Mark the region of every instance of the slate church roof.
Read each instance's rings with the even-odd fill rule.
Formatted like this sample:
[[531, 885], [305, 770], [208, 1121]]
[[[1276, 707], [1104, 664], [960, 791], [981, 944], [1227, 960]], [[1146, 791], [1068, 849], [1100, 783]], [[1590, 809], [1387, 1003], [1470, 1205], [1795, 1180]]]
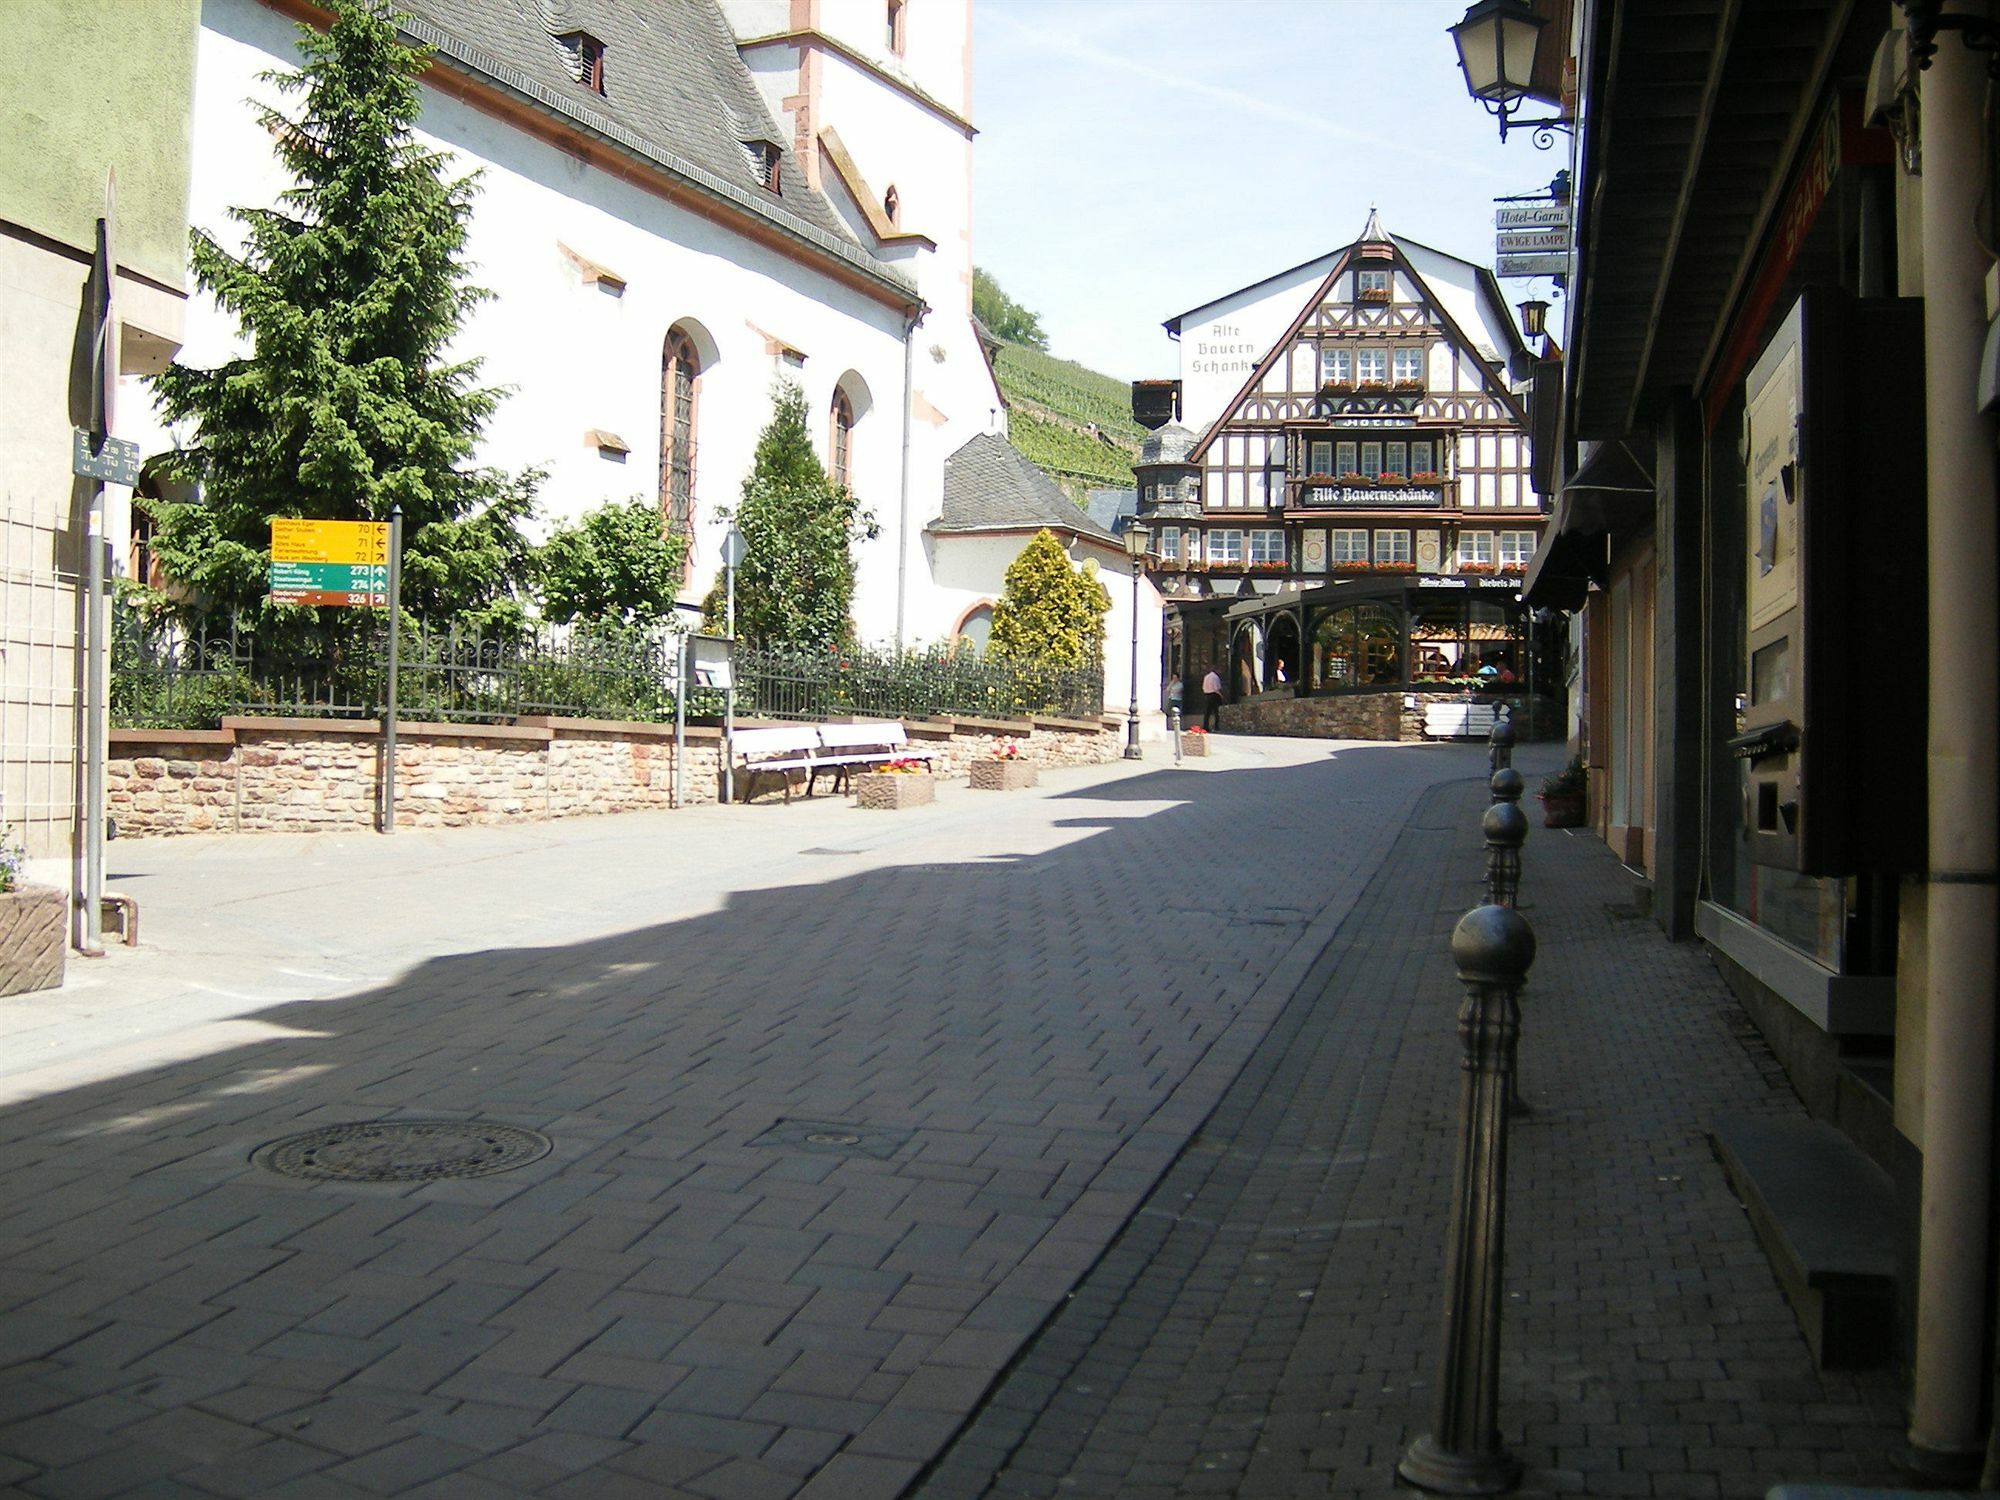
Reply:
[[[407, 34], [436, 48], [442, 61], [662, 172], [695, 192], [762, 220], [779, 233], [848, 264], [907, 300], [915, 301], [915, 285], [903, 271], [877, 260], [853, 239], [824, 197], [808, 187], [785, 130], [773, 120], [736, 47], [734, 34], [712, 0], [401, 0]], [[604, 45], [604, 94], [579, 82], [558, 37], [585, 32]], [[780, 192], [771, 194], [760, 183], [744, 143], [766, 141], [781, 152]]]
[[1115, 545], [1115, 534], [1076, 506], [1046, 474], [1026, 459], [1002, 436], [984, 433], [965, 442], [946, 462], [943, 507], [940, 517], [926, 528], [934, 534], [961, 534], [1049, 529]]

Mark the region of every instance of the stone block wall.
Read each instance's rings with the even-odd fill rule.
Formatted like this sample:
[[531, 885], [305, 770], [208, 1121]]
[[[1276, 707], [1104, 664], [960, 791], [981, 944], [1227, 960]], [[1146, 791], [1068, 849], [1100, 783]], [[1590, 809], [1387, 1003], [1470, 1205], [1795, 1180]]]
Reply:
[[[1425, 708], [1430, 704], [1463, 702], [1463, 693], [1408, 693], [1401, 690], [1299, 697], [1272, 692], [1222, 707], [1219, 720], [1224, 731], [1281, 736], [1412, 742], [1425, 741]], [[1529, 740], [1559, 732], [1560, 705], [1523, 694], [1510, 698], [1517, 726]]]
[[[230, 718], [217, 731], [113, 730], [107, 774], [108, 811], [125, 836], [229, 832], [330, 832], [374, 829], [378, 817], [383, 746], [377, 724], [331, 720]], [[503, 726], [400, 724], [396, 752], [397, 827], [446, 827], [673, 808], [674, 746], [672, 726], [538, 717]], [[967, 775], [971, 764], [1011, 741], [1035, 765], [1093, 764], [1118, 759], [1123, 741], [1114, 722], [1038, 718], [1017, 720], [909, 720], [911, 740], [939, 752], [933, 763], [937, 774]], [[686, 730], [683, 806], [720, 799], [721, 730], [700, 725]]]

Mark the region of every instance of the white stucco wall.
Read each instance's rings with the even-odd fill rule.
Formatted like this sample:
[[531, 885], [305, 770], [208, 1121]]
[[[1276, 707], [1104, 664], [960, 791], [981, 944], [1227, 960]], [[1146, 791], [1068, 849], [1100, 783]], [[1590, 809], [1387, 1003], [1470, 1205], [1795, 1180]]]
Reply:
[[1184, 314], [1179, 345], [1183, 400], [1182, 424], [1201, 433], [1229, 406], [1266, 352], [1277, 342], [1333, 266], [1335, 256], [1326, 256]]

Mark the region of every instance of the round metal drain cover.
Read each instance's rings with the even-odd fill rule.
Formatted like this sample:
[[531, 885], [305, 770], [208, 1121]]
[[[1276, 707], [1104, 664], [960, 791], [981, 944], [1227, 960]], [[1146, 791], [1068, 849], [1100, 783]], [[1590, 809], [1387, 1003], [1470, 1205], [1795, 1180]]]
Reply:
[[540, 1159], [552, 1150], [552, 1141], [537, 1133], [517, 1127], [481, 1122], [425, 1121], [387, 1121], [328, 1127], [272, 1142], [253, 1152], [252, 1163], [280, 1174], [301, 1179], [389, 1183], [483, 1176], [514, 1169]]
[[855, 1133], [813, 1132], [806, 1135], [805, 1140], [810, 1144], [826, 1146], [848, 1146], [860, 1144], [861, 1137]]

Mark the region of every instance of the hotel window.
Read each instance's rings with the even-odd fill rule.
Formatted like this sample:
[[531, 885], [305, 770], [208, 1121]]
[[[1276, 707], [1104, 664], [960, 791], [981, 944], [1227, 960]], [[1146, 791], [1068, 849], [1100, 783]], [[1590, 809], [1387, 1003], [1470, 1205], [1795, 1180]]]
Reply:
[[1330, 474], [1337, 472], [1332, 468], [1333, 460], [1333, 444], [1328, 441], [1316, 441], [1309, 443], [1310, 472], [1314, 474]]
[[1410, 444], [1411, 462], [1410, 474], [1435, 474], [1437, 470], [1434, 442], [1429, 441], [1417, 441]]
[[1210, 563], [1241, 563], [1244, 555], [1244, 533], [1239, 530], [1215, 530], [1208, 533], [1207, 542], [1207, 556]]
[[1387, 270], [1360, 270], [1356, 272], [1356, 287], [1359, 297], [1364, 300], [1387, 300], [1392, 274]]
[[1364, 349], [1357, 353], [1357, 377], [1360, 384], [1379, 384], [1386, 381], [1388, 371], [1387, 352], [1380, 349]]
[[1374, 551], [1376, 564], [1402, 563], [1406, 564], [1411, 561], [1411, 533], [1406, 530], [1379, 530], [1374, 533]]
[[1369, 533], [1364, 529], [1336, 529], [1331, 534], [1331, 561], [1336, 564], [1366, 564], [1369, 556]]
[[1323, 383], [1349, 383], [1352, 379], [1352, 362], [1351, 353], [1348, 349], [1323, 347], [1321, 351], [1321, 375]]
[[1337, 444], [1334, 473], [1341, 475], [1358, 473], [1358, 447], [1355, 441], [1342, 441]]
[[1460, 564], [1491, 564], [1494, 559], [1494, 533], [1486, 531], [1466, 531], [1459, 534], [1457, 546], [1457, 559]]
[[1499, 533], [1499, 560], [1502, 565], [1525, 566], [1532, 560], [1536, 549], [1536, 534], [1531, 531], [1510, 531]]
[[1250, 560], [1253, 564], [1266, 565], [1282, 565], [1286, 560], [1285, 533], [1281, 530], [1256, 530], [1249, 534]]
[[1393, 354], [1394, 379], [1398, 381], [1421, 381], [1424, 376], [1424, 358], [1422, 349], [1410, 348], [1397, 348]]
[[1408, 444], [1399, 441], [1385, 443], [1383, 472], [1408, 476]]
[[1366, 478], [1373, 479], [1382, 472], [1382, 462], [1383, 444], [1379, 442], [1365, 442], [1360, 443], [1360, 473]]
[[1157, 533], [1156, 540], [1157, 555], [1162, 562], [1170, 563], [1178, 562], [1180, 555], [1181, 532], [1177, 529], [1166, 529]]

